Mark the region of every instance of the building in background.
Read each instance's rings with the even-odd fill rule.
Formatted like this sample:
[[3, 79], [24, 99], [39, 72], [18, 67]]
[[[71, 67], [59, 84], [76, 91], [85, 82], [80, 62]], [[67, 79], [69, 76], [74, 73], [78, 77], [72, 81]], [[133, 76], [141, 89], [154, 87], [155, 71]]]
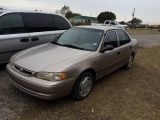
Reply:
[[93, 17], [85, 16], [77, 16], [69, 18], [69, 21], [74, 24], [81, 23], [82, 24], [84, 24], [91, 23], [89, 24], [94, 23], [98, 23], [98, 22], [97, 18]]

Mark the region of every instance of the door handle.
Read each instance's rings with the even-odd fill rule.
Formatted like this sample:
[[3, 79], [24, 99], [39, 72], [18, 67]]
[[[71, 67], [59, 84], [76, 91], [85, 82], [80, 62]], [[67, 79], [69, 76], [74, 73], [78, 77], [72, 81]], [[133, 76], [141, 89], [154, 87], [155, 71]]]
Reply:
[[121, 54], [119, 53], [121, 52], [117, 52], [117, 55]]
[[29, 42], [29, 39], [27, 38], [22, 38], [24, 39], [20, 39], [20, 42]]
[[31, 38], [32, 41], [38, 41], [40, 39], [38, 38]]

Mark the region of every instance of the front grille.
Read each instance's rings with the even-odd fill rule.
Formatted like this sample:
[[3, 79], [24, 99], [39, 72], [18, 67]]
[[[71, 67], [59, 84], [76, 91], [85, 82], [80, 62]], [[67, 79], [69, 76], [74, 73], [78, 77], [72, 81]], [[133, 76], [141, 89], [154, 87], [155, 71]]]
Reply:
[[28, 76], [33, 76], [34, 72], [26, 69], [14, 64], [13, 69], [22, 74]]

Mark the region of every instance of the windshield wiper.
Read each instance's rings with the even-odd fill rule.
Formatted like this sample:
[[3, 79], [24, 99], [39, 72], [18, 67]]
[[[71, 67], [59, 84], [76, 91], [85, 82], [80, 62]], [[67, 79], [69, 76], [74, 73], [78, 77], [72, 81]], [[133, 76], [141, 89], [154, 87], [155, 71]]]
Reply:
[[62, 44], [62, 46], [71, 47], [69, 48], [74, 48], [82, 50], [86, 50], [77, 46], [66, 44]]
[[77, 46], [66, 44], [60, 44], [56, 42], [52, 41], [51, 43], [56, 45], [63, 46], [67, 47], [74, 48], [82, 50], [86, 50]]

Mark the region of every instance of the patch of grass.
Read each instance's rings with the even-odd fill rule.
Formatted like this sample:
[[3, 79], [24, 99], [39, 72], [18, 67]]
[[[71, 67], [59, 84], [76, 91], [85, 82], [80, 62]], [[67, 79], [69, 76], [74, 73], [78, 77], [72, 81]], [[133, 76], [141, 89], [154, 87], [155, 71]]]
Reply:
[[127, 29], [128, 33], [133, 34], [160, 34], [160, 32], [158, 30], [146, 29], [128, 29], [128, 31]]

